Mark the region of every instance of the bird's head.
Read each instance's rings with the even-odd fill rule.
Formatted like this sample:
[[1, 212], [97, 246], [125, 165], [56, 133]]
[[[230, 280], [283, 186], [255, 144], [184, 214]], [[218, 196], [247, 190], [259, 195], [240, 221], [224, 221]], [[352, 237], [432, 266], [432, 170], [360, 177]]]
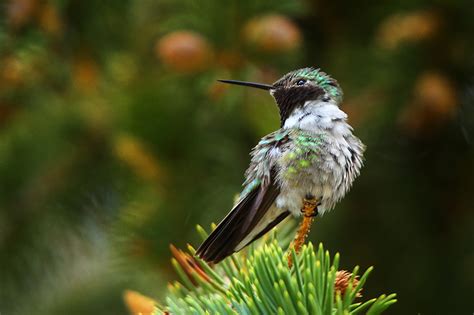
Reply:
[[268, 90], [275, 99], [279, 108], [281, 122], [282, 126], [286, 120], [296, 108], [302, 107], [309, 101], [331, 102], [337, 105], [341, 103], [343, 96], [342, 91], [337, 81], [319, 69], [309, 67], [292, 71], [288, 73], [271, 85], [251, 82], [228, 80], [218, 80], [221, 82], [240, 85]]

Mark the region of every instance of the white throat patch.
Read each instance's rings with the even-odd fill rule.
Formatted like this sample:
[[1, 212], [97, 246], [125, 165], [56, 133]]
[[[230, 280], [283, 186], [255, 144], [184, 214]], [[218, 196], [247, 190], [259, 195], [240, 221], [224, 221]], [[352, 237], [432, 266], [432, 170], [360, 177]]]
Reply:
[[287, 129], [291, 128], [312, 131], [331, 128], [335, 122], [339, 121], [346, 122], [347, 116], [334, 102], [314, 101], [307, 101], [302, 108], [298, 108], [293, 111], [288, 119], [286, 119], [283, 128]]

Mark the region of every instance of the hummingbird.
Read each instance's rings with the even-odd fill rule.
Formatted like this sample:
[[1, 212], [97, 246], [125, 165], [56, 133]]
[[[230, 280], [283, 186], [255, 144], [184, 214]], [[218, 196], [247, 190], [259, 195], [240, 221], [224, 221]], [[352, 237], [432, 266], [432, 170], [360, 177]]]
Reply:
[[196, 255], [207, 262], [216, 263], [242, 249], [265, 234], [289, 216], [299, 217], [308, 204], [314, 208], [313, 216], [317, 215], [321, 216], [332, 209], [348, 192], [363, 165], [363, 154], [366, 146], [353, 133], [353, 128], [347, 123], [347, 114], [339, 108], [343, 98], [343, 92], [337, 81], [318, 68], [308, 67], [289, 72], [272, 84], [268, 84], [231, 80], [218, 80], [224, 83], [251, 87], [269, 91], [278, 106], [280, 118], [280, 128], [262, 138], [251, 152], [251, 162], [246, 172], [242, 191], [235, 205], [197, 250]]

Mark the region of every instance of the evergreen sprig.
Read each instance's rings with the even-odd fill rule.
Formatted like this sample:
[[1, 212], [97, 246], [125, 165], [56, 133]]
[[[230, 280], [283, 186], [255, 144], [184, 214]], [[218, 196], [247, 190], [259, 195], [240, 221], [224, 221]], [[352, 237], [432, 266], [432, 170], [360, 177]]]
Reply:
[[[356, 266], [341, 288], [341, 281], [337, 281], [340, 255], [336, 254], [332, 259], [328, 251], [324, 249], [321, 243], [316, 251], [311, 243], [304, 245], [299, 255], [292, 251], [294, 263], [292, 269], [288, 268], [285, 253], [274, 235], [256, 246], [250, 246], [248, 250], [237, 253], [215, 266], [211, 266], [194, 256], [194, 249], [189, 245], [190, 255], [174, 249], [176, 259], [172, 259], [173, 265], [182, 280], [169, 285], [169, 292], [166, 298], [166, 306], [158, 306], [156, 315], [168, 312], [172, 314], [313, 314], [360, 314], [364, 313], [372, 315], [379, 314], [396, 302], [395, 294], [385, 295], [362, 302], [355, 302], [373, 267], [368, 268], [358, 280], [359, 267]], [[204, 230], [198, 226], [199, 234], [206, 236]]]

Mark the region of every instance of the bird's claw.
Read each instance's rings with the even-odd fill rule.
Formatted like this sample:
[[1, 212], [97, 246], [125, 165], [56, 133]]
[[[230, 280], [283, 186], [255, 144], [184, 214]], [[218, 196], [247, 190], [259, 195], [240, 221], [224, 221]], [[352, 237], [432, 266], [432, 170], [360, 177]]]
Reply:
[[[307, 196], [303, 200], [303, 205], [300, 211], [304, 214], [304, 218], [301, 222], [294, 240], [293, 239], [292, 246], [296, 253], [300, 252], [301, 248], [304, 243], [309, 232], [313, 221], [315, 216], [317, 216], [317, 208], [320, 203], [321, 202], [312, 196]], [[293, 261], [290, 250], [287, 256], [288, 262], [288, 266], [291, 268], [293, 264]]]
[[318, 215], [317, 208], [321, 203], [319, 200], [314, 197], [310, 196], [307, 196], [307, 197], [303, 199], [303, 206], [301, 209], [301, 211], [305, 217], [314, 217]]

